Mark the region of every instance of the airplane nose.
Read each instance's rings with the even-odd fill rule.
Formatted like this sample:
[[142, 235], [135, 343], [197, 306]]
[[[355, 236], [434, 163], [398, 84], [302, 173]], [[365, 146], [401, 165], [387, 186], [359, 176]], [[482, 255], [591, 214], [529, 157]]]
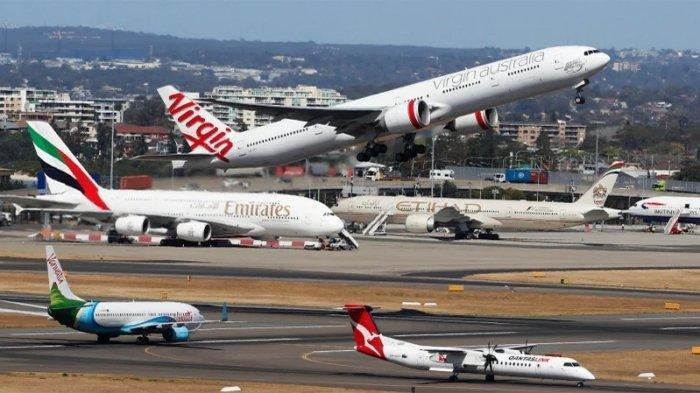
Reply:
[[345, 228], [344, 223], [341, 219], [336, 216], [332, 216], [333, 220], [330, 222], [331, 232], [335, 234], [339, 233]]
[[596, 379], [594, 375], [588, 370], [584, 368], [583, 368], [579, 371], [581, 371], [581, 379], [586, 380], [594, 380]]
[[609, 63], [611, 59], [610, 56], [605, 53], [602, 52], [598, 54], [600, 55], [602, 64], [601, 63], [601, 68], [605, 67]]

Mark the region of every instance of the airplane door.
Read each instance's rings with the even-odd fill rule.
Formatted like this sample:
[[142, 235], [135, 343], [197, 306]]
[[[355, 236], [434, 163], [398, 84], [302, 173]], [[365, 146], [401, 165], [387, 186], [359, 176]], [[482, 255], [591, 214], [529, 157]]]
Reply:
[[237, 141], [237, 149], [238, 155], [239, 157], [243, 157], [247, 155], [249, 150], [248, 148], [245, 140], [241, 140]]
[[490, 78], [491, 87], [498, 87], [500, 83], [496, 75], [491, 75]]

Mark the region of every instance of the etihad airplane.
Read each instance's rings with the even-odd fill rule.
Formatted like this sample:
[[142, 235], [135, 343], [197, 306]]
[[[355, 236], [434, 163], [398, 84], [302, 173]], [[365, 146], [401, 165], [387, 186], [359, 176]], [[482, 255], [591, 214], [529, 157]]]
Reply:
[[136, 335], [139, 343], [145, 344], [149, 342], [148, 335], [160, 333], [167, 343], [188, 341], [192, 331], [197, 330], [201, 324], [208, 322], [221, 322], [227, 319], [227, 310], [222, 310], [222, 321], [207, 321], [198, 309], [188, 304], [177, 302], [153, 301], [104, 302], [91, 300], [87, 301], [72, 293], [66, 277], [52, 246], [46, 246], [46, 257], [50, 294], [50, 304], [47, 309], [48, 315], [61, 324], [78, 331], [97, 335], [97, 343], [107, 343], [112, 338], [124, 335]]
[[426, 131], [435, 133], [446, 132], [466, 133], [493, 128], [498, 122], [496, 106], [567, 88], [576, 89], [576, 104], [585, 102], [581, 91], [589, 82], [589, 78], [603, 69], [610, 60], [609, 56], [597, 49], [585, 46], [560, 46], [538, 50], [495, 62], [464, 69], [454, 73], [394, 89], [330, 107], [304, 107], [272, 105], [253, 102], [239, 102], [208, 99], [203, 101], [240, 110], [250, 110], [274, 116], [273, 123], [242, 132], [236, 132], [202, 108], [199, 104], [171, 86], [162, 87], [158, 90], [168, 113], [174, 120], [191, 149], [191, 153], [156, 156], [142, 156], [138, 159], [178, 161], [185, 168], [215, 167], [226, 168], [269, 166], [292, 162], [341, 148], [364, 145], [363, 150], [357, 154], [358, 161], [366, 161], [387, 151], [386, 142], [398, 138], [403, 139], [403, 150], [395, 155], [396, 162], [407, 161], [425, 152], [425, 145], [415, 145], [415, 134]]
[[612, 169], [607, 172], [574, 203], [500, 200], [427, 197], [383, 196], [360, 196], [339, 200], [332, 210], [341, 218], [348, 222], [370, 224], [381, 215], [385, 215], [387, 224], [404, 224], [406, 231], [413, 233], [429, 233], [439, 227], [453, 229], [456, 239], [479, 237], [483, 239], [498, 239], [498, 235], [493, 232], [496, 228], [514, 230], [555, 230], [619, 217], [620, 211], [604, 207], [605, 201], [615, 185], [620, 169]]
[[31, 120], [28, 124], [28, 131], [45, 174], [50, 194], [31, 197], [0, 195], [0, 199], [30, 210], [41, 210], [81, 216], [108, 222], [113, 221], [116, 232], [125, 235], [139, 235], [147, 233], [153, 228], [166, 228], [169, 238], [189, 242], [206, 242], [213, 238], [222, 238], [239, 236], [262, 237], [298, 236], [303, 237], [335, 236], [340, 234], [356, 244], [343, 228], [343, 223], [326, 205], [308, 198], [283, 194], [261, 193], [230, 193], [195, 191], [145, 190], [110, 190], [100, 187], [92, 178], [48, 123]]
[[677, 215], [676, 223], [693, 224], [700, 224], [700, 197], [667, 196], [643, 199], [637, 202], [627, 210], [623, 212], [635, 217], [641, 218], [645, 223], [666, 223]]
[[492, 347], [470, 349], [454, 347], [423, 346], [385, 336], [381, 333], [375, 323], [369, 306], [348, 304], [344, 307], [349, 316], [356, 345], [354, 349], [363, 354], [403, 366], [416, 369], [450, 373], [450, 380], [456, 380], [459, 373], [480, 374], [485, 375], [486, 382], [495, 382], [495, 376], [504, 376], [576, 381], [578, 386], [582, 387], [585, 381], [590, 381], [596, 379], [593, 374], [573, 359], [565, 357], [534, 355], [529, 353], [535, 345]]

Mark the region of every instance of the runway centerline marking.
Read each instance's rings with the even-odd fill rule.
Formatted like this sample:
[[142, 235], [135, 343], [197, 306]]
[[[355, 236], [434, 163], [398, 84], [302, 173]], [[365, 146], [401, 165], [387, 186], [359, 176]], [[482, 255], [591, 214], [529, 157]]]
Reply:
[[253, 339], [231, 339], [209, 340], [195, 340], [187, 342], [172, 343], [171, 345], [196, 344], [202, 344], [237, 343], [255, 343], [278, 342], [297, 341], [301, 341], [303, 338], [291, 337], [283, 337], [281, 338]]
[[44, 309], [44, 310], [48, 307], [39, 305], [29, 303], [19, 302], [0, 299], [0, 301], [12, 304], [17, 305], [35, 308]]
[[0, 308], [0, 312], [5, 313], [28, 315], [37, 316], [48, 317], [48, 314], [45, 312], [30, 311], [13, 309], [4, 308]]
[[15, 333], [10, 333], [9, 336], [33, 336], [54, 335], [61, 335], [82, 334], [90, 334], [88, 333], [77, 331], [63, 331], [61, 332], [37, 332]]
[[[331, 362], [312, 359], [310, 357], [311, 355], [319, 353], [325, 353], [336, 352], [331, 350], [332, 351], [312, 351], [304, 354], [300, 357], [304, 360], [313, 363], [328, 365], [343, 367], [358, 369], [374, 370], [374, 368], [360, 366], [337, 363]], [[350, 352], [355, 352], [355, 350], [337, 350], [335, 351]]]
[[0, 349], [39, 349], [54, 348], [67, 347], [67, 345], [57, 344], [54, 344], [50, 345], [27, 345], [5, 346], [0, 346]]

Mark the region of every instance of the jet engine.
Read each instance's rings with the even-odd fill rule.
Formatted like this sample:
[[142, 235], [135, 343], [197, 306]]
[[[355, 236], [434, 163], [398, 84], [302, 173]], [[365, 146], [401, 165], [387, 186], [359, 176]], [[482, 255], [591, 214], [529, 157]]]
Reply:
[[141, 216], [130, 215], [130, 216], [121, 217], [116, 220], [114, 226], [116, 231], [120, 234], [130, 236], [136, 236], [144, 234], [148, 232], [150, 228], [150, 223], [147, 217]]
[[390, 133], [399, 133], [397, 134], [412, 132], [427, 127], [430, 123], [431, 117], [429, 105], [424, 100], [412, 100], [407, 103], [401, 104], [390, 108], [385, 111], [380, 122], [381, 126]]
[[162, 333], [163, 338], [168, 342], [181, 342], [188, 341], [189, 337], [189, 330], [184, 326], [172, 326], [163, 330]]
[[211, 228], [209, 224], [201, 222], [195, 221], [188, 221], [190, 222], [181, 223], [177, 225], [176, 229], [176, 233], [178, 238], [183, 240], [195, 242], [201, 242], [208, 241], [211, 237]]
[[435, 228], [434, 217], [429, 214], [411, 214], [406, 217], [405, 227], [407, 232], [414, 233], [421, 233], [432, 232]]
[[496, 108], [489, 108], [470, 114], [461, 116], [446, 124], [444, 128], [453, 132], [465, 135], [471, 134], [483, 130], [493, 129], [495, 127], [499, 125], [498, 114]]

